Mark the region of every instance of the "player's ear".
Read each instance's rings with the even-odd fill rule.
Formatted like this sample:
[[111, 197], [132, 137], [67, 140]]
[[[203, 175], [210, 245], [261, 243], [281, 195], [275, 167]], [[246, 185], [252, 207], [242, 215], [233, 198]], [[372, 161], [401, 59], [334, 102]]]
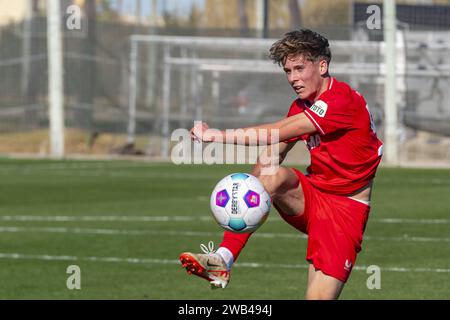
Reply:
[[319, 63], [319, 68], [321, 76], [328, 74], [328, 62], [325, 60], [321, 60]]

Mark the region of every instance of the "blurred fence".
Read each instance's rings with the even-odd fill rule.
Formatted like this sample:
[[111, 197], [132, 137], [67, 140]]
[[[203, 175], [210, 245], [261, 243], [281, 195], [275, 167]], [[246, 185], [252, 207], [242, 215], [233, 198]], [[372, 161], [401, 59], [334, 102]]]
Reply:
[[[196, 120], [202, 119], [219, 128], [233, 128], [274, 121], [284, 116], [294, 96], [280, 68], [267, 59], [267, 50], [276, 39], [265, 39], [133, 36], [131, 40], [133, 49], [130, 57], [131, 69], [136, 71], [130, 77], [130, 135], [134, 135], [133, 112], [148, 112], [148, 124], [152, 123], [152, 134], [164, 138], [149, 145], [154, 153], [165, 157], [169, 156], [170, 132], [179, 127], [188, 127]], [[430, 160], [450, 160], [450, 142], [445, 136], [450, 134], [448, 122], [450, 111], [448, 92], [445, 88], [450, 76], [450, 61], [444, 52], [450, 48], [450, 41], [446, 41], [447, 33], [428, 33], [400, 30], [397, 35], [397, 102], [400, 121], [398, 125], [398, 138], [401, 143], [400, 157], [402, 162]], [[354, 40], [331, 40], [333, 58], [330, 69], [333, 76], [350, 84], [365, 96], [377, 126], [379, 135], [383, 140], [384, 100], [384, 42], [371, 40], [367, 34], [355, 33]]]
[[[174, 129], [191, 127], [194, 120], [202, 119], [220, 128], [230, 128], [276, 120], [285, 115], [291, 102], [295, 97], [280, 68], [269, 61], [267, 55], [270, 45], [287, 30], [277, 31], [271, 30], [271, 39], [238, 38], [239, 33], [226, 30], [159, 29], [100, 21], [96, 21], [95, 30], [89, 35], [64, 32], [64, 73], [66, 140], [66, 153], [103, 154], [139, 154], [149, 157], [167, 156], [170, 151], [170, 134]], [[399, 123], [398, 138], [401, 143], [400, 158], [402, 164], [421, 161], [431, 164], [442, 161], [450, 164], [450, 90], [450, 30], [422, 30], [399, 23], [397, 54]], [[47, 53], [45, 17], [36, 17], [32, 20], [0, 27], [0, 152], [48, 154]], [[383, 140], [383, 113], [384, 85], [383, 44], [381, 31], [370, 31], [361, 26], [317, 30], [329, 37], [333, 56], [330, 73], [342, 81], [346, 81], [365, 96], [375, 120], [379, 134]]]

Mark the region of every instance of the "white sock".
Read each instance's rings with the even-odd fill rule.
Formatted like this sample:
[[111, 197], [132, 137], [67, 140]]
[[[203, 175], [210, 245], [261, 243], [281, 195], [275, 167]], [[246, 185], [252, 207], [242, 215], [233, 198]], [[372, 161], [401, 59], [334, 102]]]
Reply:
[[216, 252], [224, 261], [227, 267], [228, 272], [231, 268], [234, 261], [234, 258], [232, 252], [228, 249], [224, 247], [219, 247]]

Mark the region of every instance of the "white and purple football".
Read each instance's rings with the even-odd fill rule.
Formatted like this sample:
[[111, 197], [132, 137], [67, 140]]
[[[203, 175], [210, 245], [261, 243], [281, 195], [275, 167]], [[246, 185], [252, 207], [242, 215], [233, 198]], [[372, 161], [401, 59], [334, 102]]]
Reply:
[[258, 178], [252, 175], [245, 173], [234, 173], [225, 177], [217, 183], [211, 195], [210, 204], [213, 215], [218, 224], [226, 230], [238, 233], [242, 233], [253, 232], [261, 226], [267, 218], [269, 213], [271, 204], [269, 195]]

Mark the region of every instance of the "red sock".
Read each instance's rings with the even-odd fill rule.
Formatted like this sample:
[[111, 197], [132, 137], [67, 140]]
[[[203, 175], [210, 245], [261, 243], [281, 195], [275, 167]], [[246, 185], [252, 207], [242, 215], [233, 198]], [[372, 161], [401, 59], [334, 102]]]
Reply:
[[252, 233], [235, 233], [227, 231], [226, 232], [225, 230], [224, 235], [222, 242], [219, 247], [224, 247], [231, 251], [233, 255], [234, 261], [236, 261], [240, 253], [246, 244], [248, 240]]

